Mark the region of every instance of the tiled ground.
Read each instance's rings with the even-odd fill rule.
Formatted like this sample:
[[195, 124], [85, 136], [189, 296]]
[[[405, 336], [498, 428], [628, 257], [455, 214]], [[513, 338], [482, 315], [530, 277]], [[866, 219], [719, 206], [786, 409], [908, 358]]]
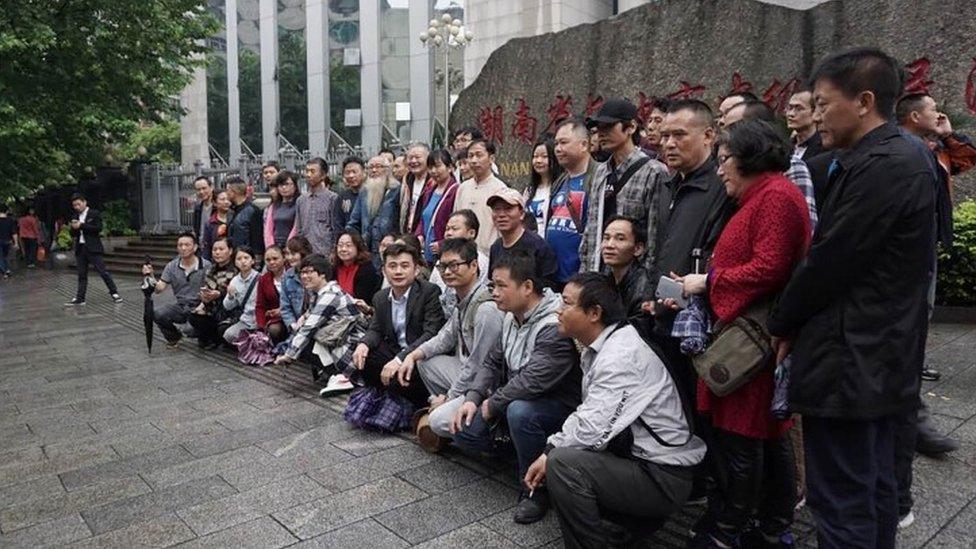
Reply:
[[[354, 431], [340, 419], [341, 402], [308, 398], [301, 370], [282, 374], [233, 367], [226, 356], [200, 353], [191, 347], [169, 352], [158, 338], [153, 354], [147, 354], [141, 328], [142, 299], [134, 279], [119, 280], [126, 304], [110, 304], [97, 277], [92, 278], [88, 307], [68, 310], [60, 305], [73, 293], [73, 275], [38, 271], [0, 283], [0, 547], [78, 546], [82, 547], [185, 546], [302, 547], [528, 547], [561, 546], [554, 516], [527, 528], [510, 521], [517, 492], [510, 464], [485, 462], [452, 452], [429, 456], [406, 438]], [[939, 325], [932, 334], [930, 360], [944, 372], [943, 381], [925, 388], [940, 425], [965, 442], [963, 450], [939, 462], [921, 457], [916, 464], [917, 523], [901, 535], [901, 547], [974, 547], [976, 514], [976, 326]], [[680, 546], [695, 510], [689, 509], [646, 546]], [[796, 528], [807, 545], [810, 541], [806, 514]]]

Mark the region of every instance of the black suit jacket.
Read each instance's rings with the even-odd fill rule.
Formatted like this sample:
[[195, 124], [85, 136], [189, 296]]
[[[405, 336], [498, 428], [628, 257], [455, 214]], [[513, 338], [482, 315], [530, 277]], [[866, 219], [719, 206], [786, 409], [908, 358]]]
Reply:
[[806, 148], [801, 158], [804, 162], [808, 162], [812, 158], [822, 154], [825, 150], [822, 143], [822, 139], [819, 132], [815, 132], [808, 140], [800, 145], [806, 147]]
[[417, 279], [411, 288], [407, 303], [406, 336], [407, 347], [401, 348], [393, 326], [392, 305], [389, 289], [376, 292], [372, 301], [374, 312], [363, 341], [370, 349], [374, 349], [384, 342], [394, 349], [398, 349], [397, 356], [400, 360], [420, 345], [438, 333], [445, 322], [445, 318], [439, 297], [441, 292], [437, 286]]
[[[105, 252], [100, 237], [100, 233], [102, 229], [102, 219], [101, 214], [98, 210], [89, 207], [85, 222], [81, 224], [80, 229], [69, 229], [74, 241], [76, 254], [77, 254], [80, 237], [83, 233], [85, 240], [85, 246], [88, 253], [99, 254]], [[71, 220], [78, 220], [80, 215], [76, 211], [72, 216]]]

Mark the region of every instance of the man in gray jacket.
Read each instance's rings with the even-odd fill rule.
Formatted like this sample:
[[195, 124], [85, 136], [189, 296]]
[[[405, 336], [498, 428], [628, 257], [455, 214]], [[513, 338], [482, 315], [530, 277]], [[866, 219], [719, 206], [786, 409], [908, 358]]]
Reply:
[[417, 436], [426, 450], [437, 451], [440, 447], [441, 437], [450, 437], [450, 425], [457, 411], [465, 401], [464, 396], [470, 387], [477, 369], [501, 335], [503, 315], [492, 299], [491, 291], [479, 273], [478, 248], [472, 239], [450, 238], [441, 242], [441, 255], [436, 267], [447, 287], [455, 290], [458, 302], [447, 322], [435, 336], [407, 355], [397, 373], [401, 386], [411, 384], [415, 368], [431, 394], [429, 428], [418, 431]]
[[524, 478], [525, 486], [537, 492], [545, 480], [559, 519], [566, 548], [616, 546], [603, 519], [648, 527], [661, 527], [669, 515], [681, 508], [692, 488], [693, 467], [705, 457], [705, 443], [691, 433], [679, 393], [664, 363], [631, 325], [622, 322], [627, 314], [605, 276], [595, 273], [582, 273], [573, 277], [564, 289], [558, 324], [561, 335], [575, 338], [586, 346], [581, 360], [583, 401], [565, 421], [560, 431], [549, 437], [545, 452], [529, 468]]
[[[466, 450], [482, 453], [495, 453], [499, 450], [494, 443], [500, 421], [505, 421], [517, 457], [519, 478], [523, 477], [529, 464], [543, 452], [547, 437], [558, 430], [565, 419], [580, 402], [580, 380], [579, 357], [572, 339], [558, 334], [556, 312], [561, 304], [560, 296], [543, 287], [537, 277], [534, 259], [523, 254], [511, 254], [499, 259], [492, 273], [494, 299], [499, 309], [507, 313], [502, 324], [501, 337], [477, 370], [461, 405], [453, 419], [451, 429], [456, 444]], [[526, 524], [541, 520], [547, 511], [548, 503], [544, 490], [523, 490], [514, 517], [515, 522]]]

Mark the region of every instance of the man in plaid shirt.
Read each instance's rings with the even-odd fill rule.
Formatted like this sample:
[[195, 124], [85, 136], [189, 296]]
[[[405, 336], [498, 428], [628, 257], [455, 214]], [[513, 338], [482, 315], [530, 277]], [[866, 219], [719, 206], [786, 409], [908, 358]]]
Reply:
[[[284, 365], [300, 358], [308, 361], [316, 366], [320, 364], [318, 357], [312, 352], [314, 341], [313, 336], [317, 330], [341, 317], [355, 317], [361, 313], [352, 297], [345, 293], [333, 279], [331, 266], [325, 257], [315, 254], [303, 259], [300, 266], [300, 276], [304, 286], [314, 297], [314, 302], [310, 309], [299, 319], [301, 326], [293, 336], [287, 350], [275, 360], [275, 364]], [[351, 341], [332, 351], [334, 362], [329, 369], [335, 371], [322, 392], [323, 395], [343, 391], [352, 390], [353, 386], [344, 373], [353, 368], [352, 361], [355, 340], [362, 336], [361, 329], [358, 334], [354, 332], [349, 335]]]
[[660, 190], [669, 176], [666, 166], [659, 161], [650, 159], [636, 144], [638, 133], [637, 108], [629, 101], [623, 98], [607, 100], [596, 115], [585, 120], [588, 127], [597, 129], [602, 149], [612, 152], [610, 159], [597, 166], [592, 181], [586, 225], [580, 247], [581, 271], [602, 271], [601, 246], [603, 231], [608, 220], [617, 215], [622, 215], [633, 219], [646, 228], [648, 246], [643, 259], [646, 269], [652, 267], [656, 253], [655, 248]]

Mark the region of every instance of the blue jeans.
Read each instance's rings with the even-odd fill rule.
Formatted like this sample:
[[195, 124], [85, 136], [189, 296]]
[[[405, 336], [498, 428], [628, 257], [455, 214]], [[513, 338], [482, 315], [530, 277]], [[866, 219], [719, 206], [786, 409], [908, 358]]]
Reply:
[[[531, 400], [515, 400], [508, 405], [505, 412], [505, 417], [517, 458], [519, 481], [523, 478], [528, 468], [544, 451], [548, 436], [560, 430], [564, 421], [573, 410], [565, 405], [552, 399], [540, 398]], [[501, 450], [494, 443], [490, 427], [481, 415], [480, 406], [471, 424], [454, 436], [454, 442], [461, 448], [468, 451], [492, 454], [498, 454]]]

